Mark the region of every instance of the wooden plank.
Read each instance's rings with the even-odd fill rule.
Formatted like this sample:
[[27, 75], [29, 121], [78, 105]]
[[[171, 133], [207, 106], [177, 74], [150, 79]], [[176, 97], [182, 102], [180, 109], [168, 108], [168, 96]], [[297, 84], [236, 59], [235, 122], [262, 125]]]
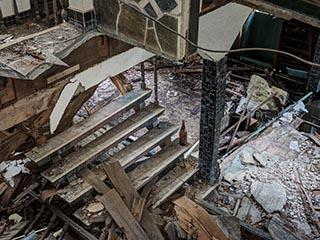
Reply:
[[92, 173], [93, 172], [88, 169], [89, 168], [85, 168], [81, 170], [79, 174], [82, 175], [85, 180], [100, 193], [103, 194], [104, 194], [108, 193], [111, 189], [107, 187], [107, 186], [102, 180]]
[[19, 38], [8, 42], [4, 44], [0, 45], [0, 50], [2, 50], [10, 46], [13, 46], [14, 44], [21, 43], [23, 41], [31, 39], [36, 37], [42, 35], [49, 33], [52, 31], [59, 29], [62, 26], [57, 26], [44, 30], [43, 31], [28, 35], [24, 37]]
[[80, 65], [78, 64], [73, 66], [69, 68], [68, 68], [65, 70], [49, 77], [47, 79], [47, 83], [50, 84], [51, 84], [57, 81], [58, 80], [63, 78], [79, 70], [80, 70]]
[[72, 99], [65, 110], [61, 119], [55, 131], [55, 133], [59, 133], [61, 132], [72, 125], [72, 122], [74, 117], [85, 103], [90, 99], [95, 92], [98, 86], [99, 85], [96, 85], [85, 91], [80, 93]]
[[81, 140], [97, 130], [106, 124], [120, 114], [129, 110], [136, 105], [140, 104], [151, 95], [151, 91], [149, 90], [144, 91], [140, 90], [130, 92], [122, 97], [117, 99], [108, 105], [104, 107], [95, 113], [88, 119], [81, 122], [71, 127], [63, 132], [48, 140], [47, 144], [43, 146], [37, 147], [30, 151], [25, 155], [39, 165], [45, 164], [49, 157], [61, 149], [67, 147], [76, 142]]
[[0, 86], [0, 107], [3, 104], [7, 103], [16, 99], [16, 94], [15, 92], [13, 80], [10, 78], [8, 78], [5, 83], [4, 86]]
[[153, 104], [152, 104], [138, 112], [127, 119], [101, 136], [91, 142], [79, 150], [72, 153], [59, 162], [58, 163], [42, 173], [42, 175], [51, 182], [55, 184], [59, 184], [67, 177], [72, 175], [76, 171], [83, 167], [89, 163], [104, 152], [116, 144], [124, 140], [139, 129], [148, 125], [148, 123], [152, 121], [163, 113], [164, 109]]
[[120, 92], [123, 95], [127, 93], [128, 92], [125, 86], [125, 84], [123, 78], [127, 78], [122, 74], [118, 74], [120, 75], [117, 75], [113, 77], [111, 77], [111, 80], [116, 87]]
[[44, 89], [37, 92], [27, 97], [22, 99], [7, 107], [0, 110], [0, 131], [4, 131], [42, 112], [46, 110], [50, 104], [51, 96], [57, 92], [61, 92], [64, 82], [61, 82], [51, 88]]
[[185, 146], [181, 146], [177, 138], [175, 141], [170, 144], [148, 160], [142, 163], [136, 168], [132, 171], [128, 173], [133, 185], [137, 189], [141, 188], [155, 177], [161, 173], [167, 166], [171, 164], [185, 153], [188, 149], [190, 145]]
[[103, 196], [97, 199], [104, 205], [106, 209], [120, 228], [123, 228], [128, 239], [136, 240], [137, 239], [149, 239], [131, 213], [116, 190], [108, 188], [106, 184], [95, 175], [88, 169], [86, 168], [81, 171], [81, 174], [89, 184], [93, 186], [99, 193], [103, 194]]
[[3, 183], [0, 183], [0, 196], [5, 192], [8, 187], [8, 186], [5, 182], [1, 182]]
[[[163, 142], [165, 138], [169, 137], [177, 131], [178, 131], [178, 127], [173, 126], [172, 124], [166, 123], [161, 123], [159, 127], [154, 128], [127, 147], [117, 153], [117, 155], [111, 158], [110, 161], [117, 162], [113, 159], [124, 159], [123, 163], [131, 163], [135, 161], [140, 157], [147, 153], [162, 142]], [[88, 184], [80, 179], [76, 179], [74, 184], [68, 185], [64, 188], [59, 190], [58, 195], [62, 198], [69, 203], [73, 203], [82, 197], [90, 192], [93, 188]], [[103, 164], [99, 164], [95, 170], [95, 174], [100, 176], [101, 180], [105, 180], [107, 178], [103, 172]]]
[[137, 240], [137, 239], [141, 240], [154, 239], [148, 237], [139, 224], [132, 215], [128, 208], [127, 207], [122, 200], [122, 199], [115, 189], [111, 189], [107, 194], [103, 195], [103, 197], [99, 199], [106, 209], [110, 214], [119, 227], [123, 229], [128, 240]]
[[[137, 191], [133, 186], [128, 176], [124, 170], [121, 166], [119, 162], [107, 164], [106, 163], [105, 170], [108, 176], [115, 188], [123, 198], [123, 199], [127, 206], [132, 206], [133, 204], [134, 198], [138, 198], [140, 197]], [[142, 215], [141, 221], [141, 225], [146, 232], [150, 239], [157, 240], [164, 239], [160, 231], [156, 225], [153, 221], [152, 217], [147, 209], [145, 208]]]
[[227, 238], [226, 237], [217, 224], [208, 213], [208, 212], [199, 205], [189, 199], [185, 196], [174, 201], [174, 204], [179, 207], [179, 213], [182, 213], [186, 215], [182, 216], [177, 215], [180, 222], [180, 217], [182, 217], [187, 221], [193, 224], [199, 229], [203, 230], [203, 233], [209, 237], [207, 238], [202, 238], [210, 240], [212, 239], [223, 240], [227, 240]]
[[134, 197], [133, 204], [132, 202], [131, 212], [134, 218], [139, 222], [141, 221], [142, 216], [144, 209], [146, 201], [146, 199], [144, 198], [138, 197]]
[[170, 174], [170, 172], [165, 176], [158, 182], [162, 181], [165, 182], [162, 186], [162, 187], [157, 189], [157, 192], [154, 193], [153, 202], [152, 208], [156, 208], [160, 205], [169, 197], [179, 189], [186, 182], [193, 176], [197, 173], [199, 169], [197, 168], [186, 169], [183, 171], [175, 171], [175, 169], [173, 169], [171, 173], [173, 172], [175, 176], [170, 176], [170, 178], [165, 177]]
[[7, 159], [10, 155], [11, 154], [28, 139], [28, 135], [25, 132], [21, 131], [17, 131], [9, 137], [4, 141], [0, 142], [0, 162], [7, 160]]

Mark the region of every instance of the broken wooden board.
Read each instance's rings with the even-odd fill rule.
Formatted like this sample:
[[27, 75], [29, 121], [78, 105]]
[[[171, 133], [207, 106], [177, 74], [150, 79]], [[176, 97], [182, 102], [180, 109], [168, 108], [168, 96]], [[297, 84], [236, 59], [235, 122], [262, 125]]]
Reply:
[[69, 155], [64, 159], [44, 172], [43, 171], [42, 176], [49, 180], [51, 183], [58, 184], [62, 182], [68, 177], [88, 164], [97, 157], [116, 144], [124, 140], [132, 134], [141, 128], [148, 126], [150, 123], [164, 112], [164, 109], [152, 104], [133, 115], [118, 125], [111, 129], [101, 136], [97, 138], [84, 147], [74, 152]]
[[185, 196], [174, 201], [176, 211], [180, 226], [187, 232], [193, 236], [197, 236], [200, 240], [210, 240], [214, 239], [221, 240], [228, 240], [224, 234], [217, 224], [213, 219], [208, 213], [208, 212], [199, 205], [189, 199]]
[[[135, 161], [140, 157], [147, 153], [154, 148], [163, 142], [167, 138], [168, 138], [178, 131], [178, 127], [168, 123], [163, 122], [159, 124], [159, 126], [154, 128], [124, 149], [117, 153], [117, 155], [108, 160], [114, 162], [121, 160], [120, 162], [123, 167], [127, 164], [131, 163]], [[85, 195], [89, 193], [94, 189], [82, 179], [84, 178], [77, 178], [64, 188], [63, 189], [59, 189], [58, 194], [60, 197], [69, 203], [74, 203]], [[96, 168], [92, 169], [96, 175], [100, 176], [101, 180], [105, 180], [106, 177], [103, 171], [103, 164], [99, 164]]]
[[8, 106], [0, 110], [0, 131], [4, 131], [44, 111], [47, 109], [51, 101], [52, 96], [61, 91], [66, 81], [63, 81], [50, 88], [45, 89], [39, 91]]
[[[127, 206], [132, 206], [135, 198], [139, 198], [140, 197], [137, 191], [133, 186], [128, 176], [123, 169], [119, 163], [120, 162], [114, 162], [116, 163], [106, 164], [105, 169], [108, 176], [115, 188], [123, 198], [123, 199]], [[148, 210], [145, 208], [142, 214], [141, 225], [148, 235], [152, 240], [162, 240], [164, 239], [160, 231], [154, 222], [152, 217]]]
[[[135, 197], [140, 197], [138, 193], [131, 185], [131, 183], [126, 174], [122, 168], [119, 163], [115, 163], [106, 167], [108, 175], [111, 177], [111, 180], [118, 192], [113, 189], [118, 195], [122, 202], [123, 201], [127, 209], [132, 206]], [[114, 217], [115, 212], [112, 214], [109, 210], [109, 205], [107, 206], [105, 202], [103, 202], [103, 198], [106, 198], [106, 196], [109, 196], [110, 191], [104, 182], [94, 175], [94, 173], [87, 169], [83, 169], [82, 174], [88, 183], [92, 185], [96, 190], [104, 195], [100, 200], [104, 205], [107, 211]], [[148, 235], [150, 239], [163, 239], [163, 238], [159, 230], [153, 222], [147, 213], [145, 208], [143, 216], [141, 220], [141, 225]], [[126, 191], [120, 190], [119, 191], [120, 187], [124, 187]], [[107, 170], [111, 168], [112, 173]], [[113, 196], [116, 195], [112, 192]], [[117, 220], [114, 219], [117, 223], [118, 224]], [[131, 214], [129, 215], [133, 218]], [[121, 219], [118, 220], [121, 221]]]
[[143, 240], [147, 240], [152, 238], [149, 238], [135, 219], [129, 210], [123, 202], [122, 199], [115, 189], [112, 189], [101, 197], [100, 200], [103, 204], [112, 217], [119, 227], [123, 229], [128, 240], [138, 240], [136, 239]]
[[180, 189], [182, 185], [198, 172], [198, 166], [194, 163], [193, 165], [187, 162], [185, 163], [189, 166], [181, 166], [183, 167], [178, 166], [173, 169], [161, 179], [160, 179], [158, 183], [156, 184], [157, 188], [153, 193], [153, 201], [152, 208], [156, 208], [160, 205], [168, 198], [179, 189]]
[[287, 240], [291, 240], [308, 239], [308, 237], [295, 233], [295, 231], [293, 227], [286, 226], [285, 222], [278, 216], [276, 215], [272, 217], [269, 224], [268, 229], [273, 239], [278, 240], [286, 239]]
[[146, 199], [141, 197], [134, 197], [133, 204], [132, 202], [131, 212], [135, 219], [139, 222], [141, 221], [142, 216], [144, 209], [146, 201]]
[[188, 149], [190, 145], [184, 146], [180, 146], [178, 138], [176, 140], [160, 151], [149, 159], [143, 162], [136, 168], [130, 172], [128, 174], [132, 182], [133, 186], [137, 189], [141, 188], [159, 174], [172, 163], [184, 154]]
[[105, 125], [114, 118], [120, 114], [125, 112], [138, 105], [148, 98], [152, 95], [150, 90], [136, 90], [129, 93], [117, 99], [103, 108], [98, 111], [89, 118], [73, 126], [61, 133], [48, 140], [48, 142], [43, 146], [37, 147], [25, 155], [32, 160], [40, 166], [44, 164], [49, 160], [48, 158], [60, 150], [67, 147], [76, 142], [81, 140]]

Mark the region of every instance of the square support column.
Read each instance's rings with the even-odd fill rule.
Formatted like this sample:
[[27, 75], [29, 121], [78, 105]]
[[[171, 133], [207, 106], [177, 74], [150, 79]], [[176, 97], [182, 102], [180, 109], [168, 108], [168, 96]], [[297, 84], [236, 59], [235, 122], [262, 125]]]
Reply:
[[[318, 67], [312, 67], [310, 71], [309, 76], [308, 82], [307, 91], [311, 91], [315, 92], [315, 93], [320, 91], [320, 68]], [[316, 49], [314, 54], [314, 58], [313, 62], [315, 63], [319, 63], [320, 65], [320, 32], [319, 34]]]
[[204, 64], [202, 84], [201, 116], [200, 123], [200, 134], [199, 157], [200, 170], [201, 176], [205, 178], [210, 183], [214, 183], [218, 178], [220, 169], [217, 161], [218, 159], [218, 153], [220, 136], [221, 122], [224, 115], [226, 82], [226, 57], [217, 62], [215, 62], [208, 60], [204, 60]]

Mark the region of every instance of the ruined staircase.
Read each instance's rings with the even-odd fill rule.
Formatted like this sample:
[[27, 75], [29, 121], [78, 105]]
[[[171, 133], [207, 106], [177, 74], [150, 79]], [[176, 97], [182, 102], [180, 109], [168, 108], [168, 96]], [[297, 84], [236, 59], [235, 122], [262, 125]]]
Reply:
[[[184, 171], [176, 171], [176, 167], [170, 170], [176, 164], [178, 159], [188, 150], [189, 146], [180, 146], [178, 139], [171, 141], [172, 137], [178, 132], [179, 127], [167, 122], [159, 122], [157, 118], [163, 114], [165, 109], [155, 104], [151, 104], [141, 109], [137, 110], [151, 95], [151, 90], [134, 90], [115, 100], [92, 115], [87, 119], [73, 126], [61, 133], [53, 137], [43, 146], [35, 148], [26, 155], [44, 171], [40, 174], [59, 189], [57, 195], [70, 204], [78, 203], [95, 193], [94, 188], [81, 177], [81, 170], [87, 167], [104, 182], [107, 177], [103, 169], [105, 162], [118, 162], [128, 173], [134, 187], [139, 190], [161, 174], [165, 176], [159, 180], [159, 187], [155, 196], [155, 207], [160, 205], [165, 199], [177, 190], [198, 171], [197, 166], [189, 168]], [[126, 139], [141, 130], [138, 138], [129, 144], [123, 144]], [[122, 148], [110, 155], [108, 151], [117, 148], [121, 144]], [[126, 118], [118, 124], [110, 124], [118, 118]], [[86, 205], [77, 211], [74, 215], [79, 218], [78, 212], [84, 210]], [[169, 173], [171, 182], [164, 180]]]

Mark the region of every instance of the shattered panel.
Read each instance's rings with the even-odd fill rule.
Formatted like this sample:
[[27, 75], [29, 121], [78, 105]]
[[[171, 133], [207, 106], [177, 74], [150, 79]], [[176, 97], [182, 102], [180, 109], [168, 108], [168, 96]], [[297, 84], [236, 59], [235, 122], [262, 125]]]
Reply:
[[99, 30], [114, 37], [139, 47], [143, 47], [150, 51], [159, 55], [163, 55], [171, 59], [182, 59], [185, 55], [186, 46], [176, 34], [172, 33], [146, 17], [142, 15], [139, 11], [162, 23], [181, 34], [187, 36], [189, 17], [188, 13], [189, 11], [190, 1], [174, 0], [131, 0], [123, 2], [116, 0], [110, 0], [106, 1], [100, 0], [96, 0], [95, 5], [96, 13]]

